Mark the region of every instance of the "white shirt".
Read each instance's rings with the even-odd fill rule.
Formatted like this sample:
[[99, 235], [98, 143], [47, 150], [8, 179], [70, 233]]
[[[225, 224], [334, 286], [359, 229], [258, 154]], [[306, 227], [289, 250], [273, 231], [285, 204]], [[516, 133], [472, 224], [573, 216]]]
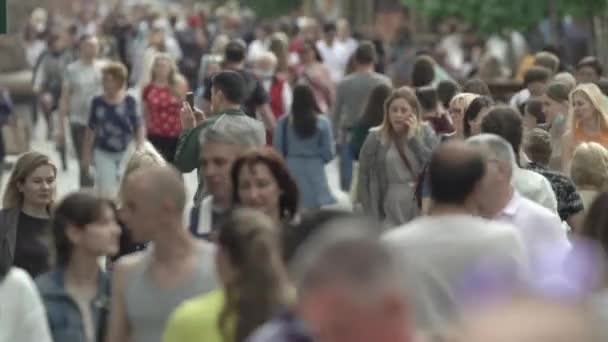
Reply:
[[510, 201], [503, 210], [495, 219], [499, 222], [510, 224], [517, 228], [521, 234], [527, 247], [529, 253], [534, 262], [540, 262], [540, 258], [546, 258], [548, 253], [556, 260], [562, 260], [570, 249], [571, 246], [564, 228], [558, 215], [553, 213], [540, 205], [524, 197], [515, 190]]
[[542, 175], [530, 170], [522, 169], [518, 167], [514, 169], [512, 180], [512, 186], [524, 197], [543, 206], [558, 215], [558, 206], [557, 199], [550, 182]]
[[328, 68], [332, 81], [335, 83], [339, 82], [344, 76], [345, 70], [352, 52], [347, 45], [342, 44], [336, 39], [330, 47], [325, 40], [319, 40], [316, 45], [323, 60], [324, 65]]
[[0, 342], [52, 342], [44, 306], [37, 289], [31, 277], [24, 271], [18, 268], [13, 267], [8, 273], [4, 279], [0, 281]]
[[522, 238], [515, 227], [464, 214], [420, 217], [405, 225], [385, 233], [382, 239], [394, 253], [403, 270], [403, 285], [410, 289], [418, 323], [424, 329], [440, 328], [458, 315], [462, 298], [463, 284], [478, 272], [489, 269], [495, 269], [513, 271], [514, 280], [526, 280], [528, 273], [527, 255]]

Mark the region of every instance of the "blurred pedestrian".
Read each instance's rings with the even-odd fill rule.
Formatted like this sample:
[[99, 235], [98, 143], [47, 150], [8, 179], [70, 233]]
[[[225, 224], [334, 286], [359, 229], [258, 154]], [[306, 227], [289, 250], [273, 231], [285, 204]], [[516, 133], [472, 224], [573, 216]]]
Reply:
[[[124, 209], [126, 196], [126, 179], [133, 173], [138, 170], [145, 168], [166, 166], [167, 162], [154, 147], [149, 142], [145, 142], [139, 150], [134, 150], [132, 154], [127, 160], [122, 174], [120, 186], [117, 193], [116, 202], [117, 205], [116, 210], [119, 214]], [[116, 217], [121, 228], [120, 243], [120, 249], [118, 253], [112, 257], [112, 262], [125, 255], [134, 253], [145, 249], [147, 245], [148, 241], [135, 241], [132, 233], [124, 223], [120, 217]]]
[[[269, 95], [270, 99], [270, 106], [275, 119], [277, 121], [290, 110], [292, 104], [293, 98], [292, 90], [286, 78], [282, 75], [277, 73], [277, 57], [271, 52], [259, 52], [255, 61], [255, 72], [262, 82], [264, 88]], [[272, 141], [272, 131], [267, 132], [267, 140], [271, 145]]]
[[578, 84], [591, 83], [595, 83], [599, 81], [603, 74], [603, 67], [597, 57], [593, 56], [588, 56], [581, 59], [576, 66], [576, 76]]
[[91, 104], [91, 113], [84, 139], [81, 160], [81, 174], [90, 177], [90, 166], [93, 161], [95, 168], [95, 187], [100, 194], [112, 198], [116, 195], [119, 185], [121, 168], [127, 149], [131, 143], [135, 143], [135, 148], [139, 150], [145, 139], [145, 128], [137, 109], [137, 104], [134, 97], [126, 93], [127, 71], [125, 66], [118, 62], [112, 62], [103, 68], [103, 95], [94, 97]]
[[111, 284], [109, 275], [99, 266], [99, 258], [113, 255], [118, 252], [120, 229], [116, 221], [115, 211], [111, 202], [87, 193], [82, 192], [68, 195], [59, 204], [54, 211], [52, 220], [54, 241], [58, 265], [39, 277], [36, 282], [44, 302], [52, 335], [55, 341], [76, 342], [84, 340], [100, 342], [104, 341], [109, 308]]
[[549, 180], [554, 191], [558, 202], [558, 213], [562, 221], [567, 222], [571, 229], [575, 231], [579, 230], [584, 218], [584, 205], [581, 196], [577, 191], [576, 186], [572, 180], [563, 174], [550, 170], [548, 166], [552, 152], [552, 147], [549, 133], [539, 128], [529, 131], [525, 139], [522, 150], [530, 159], [530, 163], [525, 167], [529, 170], [539, 173]]
[[[222, 69], [225, 71], [233, 71], [239, 74], [244, 81], [242, 98], [238, 104], [242, 105], [244, 113], [252, 118], [260, 118], [268, 130], [275, 129], [276, 121], [269, 104], [270, 99], [260, 80], [251, 72], [245, 69], [244, 65], [245, 61], [246, 47], [242, 41], [234, 40], [225, 45]], [[205, 92], [203, 96], [205, 102], [202, 109], [206, 112], [210, 109], [213, 111], [210, 107], [212, 99], [212, 91], [211, 86], [214, 74], [205, 81]]]
[[413, 313], [408, 294], [400, 283], [400, 261], [396, 260], [388, 248], [377, 239], [377, 235], [370, 232], [374, 227], [367, 222], [353, 219], [331, 221], [327, 227], [304, 243], [294, 262], [294, 280], [297, 287], [298, 299], [296, 309], [309, 331], [320, 340], [339, 342], [367, 341], [388, 342], [405, 342], [414, 340]]
[[567, 128], [569, 112], [568, 102], [569, 94], [572, 89], [566, 84], [558, 81], [554, 81], [548, 84], [545, 93], [542, 97], [542, 110], [546, 118], [546, 124], [542, 126], [550, 132], [552, 139], [553, 153], [550, 165], [553, 170], [561, 171], [563, 147], [562, 149], [563, 137]]
[[523, 125], [521, 115], [512, 108], [507, 106], [498, 106], [491, 109], [483, 119], [480, 127], [482, 133], [488, 133], [497, 135], [508, 141], [511, 146], [517, 161], [513, 168], [512, 183], [515, 189], [523, 196], [558, 214], [558, 201], [551, 185], [548, 179], [538, 173], [522, 168], [523, 163], [521, 161], [523, 137]]
[[124, 257], [115, 264], [112, 282], [112, 297], [107, 341], [161, 342], [165, 326], [172, 312], [186, 299], [209, 292], [217, 286], [212, 262], [213, 248], [208, 243], [197, 241], [185, 228], [183, 215], [186, 201], [186, 190], [178, 172], [170, 167], [157, 167], [137, 170], [126, 179], [124, 205], [120, 213], [121, 218], [131, 232], [135, 241], [139, 242], [150, 241], [154, 247], [142, 252]]
[[295, 181], [291, 175], [283, 158], [271, 148], [257, 148], [243, 154], [235, 161], [231, 171], [231, 179], [233, 186], [233, 205], [256, 209], [268, 215], [278, 225], [287, 225], [293, 223], [299, 213], [300, 205], [299, 190]]
[[[183, 131], [180, 136], [174, 160], [176, 167], [182, 172], [187, 173], [200, 168], [200, 162], [202, 148], [200, 142], [200, 135], [207, 129], [213, 127], [220, 129], [234, 125], [242, 127], [256, 136], [258, 144], [262, 145], [266, 143], [265, 126], [259, 121], [246, 115], [242, 110], [240, 105], [245, 95], [245, 82], [242, 76], [234, 71], [225, 70], [213, 76], [210, 86], [211, 98], [211, 113], [208, 119], [202, 111], [190, 109], [189, 104], [185, 103], [182, 112], [182, 127]], [[195, 198], [196, 205], [202, 200], [204, 193], [204, 186], [203, 179], [199, 176], [199, 184]]]
[[362, 207], [364, 213], [384, 223], [386, 229], [408, 222], [418, 215], [418, 207], [415, 191], [416, 185], [433, 150], [438, 142], [432, 128], [421, 122], [421, 112], [420, 105], [413, 91], [404, 87], [393, 91], [385, 103], [384, 110], [384, 119], [381, 125], [370, 130], [360, 153], [360, 166], [359, 183], [356, 200]]
[[598, 87], [594, 84], [584, 84], [577, 86], [570, 94], [570, 107], [572, 112], [569, 118], [568, 129], [563, 138], [562, 169], [568, 173], [569, 164], [578, 145], [585, 142], [595, 142], [608, 149], [608, 102], [606, 102], [606, 98]]
[[[59, 119], [57, 129], [57, 142], [60, 149], [65, 153], [66, 141], [66, 136], [64, 128], [66, 118], [69, 119], [71, 135], [77, 160], [80, 162], [83, 155], [83, 150], [85, 133], [89, 122], [91, 110], [91, 105], [94, 97], [102, 93], [102, 62], [97, 57], [99, 46], [98, 40], [95, 36], [85, 35], [79, 40], [79, 59], [68, 66], [64, 74], [59, 107]], [[80, 173], [80, 186], [89, 186], [91, 182], [86, 176]]]
[[318, 106], [321, 112], [327, 113], [334, 104], [336, 94], [335, 86], [331, 79], [330, 73], [326, 66], [323, 64], [323, 60], [318, 49], [313, 41], [304, 41], [299, 50], [299, 63], [295, 68], [298, 82], [306, 83], [313, 89]]
[[[16, 267], [12, 267], [12, 262], [11, 258], [5, 258], [4, 255], [11, 252], [7, 250], [8, 245], [0, 244], [0, 279], [0, 314], [3, 318], [0, 322], [0, 341], [45, 342], [53, 342], [47, 322], [44, 306], [32, 278], [23, 270]], [[5, 239], [1, 235], [0, 239]]]
[[317, 108], [312, 90], [306, 85], [299, 85], [294, 88], [293, 97], [293, 104], [289, 114], [280, 119], [274, 134], [274, 148], [282, 154], [286, 161], [290, 172], [296, 181], [300, 192], [300, 202], [303, 209], [316, 209], [333, 204], [337, 202], [330, 189], [325, 168], [326, 164], [333, 160], [335, 154], [331, 123]]
[[0, 257], [10, 259], [11, 263], [29, 273], [32, 278], [47, 271], [54, 263], [54, 254], [51, 247], [51, 237], [50, 218], [53, 201], [55, 197], [57, 169], [47, 156], [37, 152], [29, 152], [19, 157], [8, 180], [4, 194], [2, 211], [0, 211], [0, 226], [3, 233], [6, 254]]
[[467, 139], [467, 143], [479, 148], [484, 155], [486, 170], [481, 186], [478, 207], [480, 216], [513, 225], [520, 233], [523, 239], [531, 261], [537, 261], [547, 250], [551, 252], [557, 263], [562, 262], [571, 247], [566, 235], [566, 229], [562, 226], [560, 218], [548, 209], [524, 197], [513, 187], [512, 182], [514, 171], [517, 166], [515, 154], [511, 145], [504, 139], [496, 135], [484, 133]]
[[151, 82], [144, 87], [142, 93], [143, 111], [143, 115], [146, 122], [147, 138], [152, 144], [161, 154], [166, 161], [173, 162], [177, 146], [179, 136], [182, 130], [181, 123], [180, 111], [188, 89], [187, 83], [183, 76], [179, 73], [175, 61], [167, 54], [158, 54], [155, 59], [152, 68]]
[[415, 308], [414, 312], [419, 330], [437, 333], [454, 323], [461, 317], [463, 307], [460, 301], [463, 289], [461, 287], [463, 279], [470, 272], [488, 262], [497, 272], [507, 272], [514, 283], [523, 283], [528, 278], [529, 266], [526, 251], [521, 237], [514, 227], [478, 217], [478, 198], [482, 189], [481, 184], [486, 172], [486, 165], [482, 153], [462, 142], [448, 142], [437, 149], [429, 165], [429, 177], [433, 205], [428, 216], [419, 218], [384, 234], [383, 239], [390, 247], [405, 267], [400, 270], [402, 285], [410, 291], [410, 298]]
[[[51, 140], [55, 133], [54, 128], [55, 122], [58, 122], [57, 118], [53, 117], [53, 113], [58, 109], [65, 70], [72, 61], [74, 57], [69, 49], [67, 33], [60, 29], [49, 36], [48, 43], [48, 48], [41, 56], [35, 69], [32, 82], [33, 84], [33, 91], [37, 96], [38, 101], [47, 123], [47, 139]], [[67, 166], [64, 162], [63, 169], [67, 169]]]
[[282, 258], [280, 244], [280, 232], [273, 221], [263, 213], [245, 209], [239, 209], [232, 213], [219, 230], [217, 237], [216, 270], [222, 284], [222, 288], [189, 300], [176, 309], [167, 325], [163, 341], [170, 342], [205, 341], [210, 342], [243, 341], [257, 328], [289, 305], [293, 292], [287, 278], [287, 274]]
[[[379, 74], [374, 71], [374, 64], [377, 59], [376, 51], [374, 45], [369, 42], [361, 42], [354, 53], [355, 72], [349, 75], [339, 82], [337, 86], [336, 99], [336, 103], [332, 110], [331, 116], [334, 136], [336, 140], [340, 161], [339, 167], [340, 173], [340, 186], [343, 191], [349, 191], [351, 187], [353, 168], [353, 156], [350, 147], [350, 143], [352, 139], [352, 130], [361, 117], [364, 106], [373, 89], [380, 84], [391, 85], [391, 81], [386, 76]], [[323, 107], [318, 108], [323, 112]]]
[[463, 92], [455, 96], [450, 102], [449, 109], [449, 113], [455, 129], [453, 137], [461, 139], [465, 138], [464, 125], [464, 121], [465, 114], [468, 108], [473, 100], [480, 96], [476, 94]]
[[234, 162], [243, 150], [263, 145], [254, 132], [245, 125], [234, 124], [225, 126], [211, 127], [201, 132], [200, 142], [201, 146], [200, 171], [202, 182], [205, 186], [207, 195], [201, 199], [200, 203], [195, 202], [191, 212], [190, 221], [190, 230], [196, 237], [209, 239], [213, 240], [220, 228], [227, 219], [233, 206], [233, 186], [230, 173]]
[[585, 210], [588, 210], [597, 195], [602, 192], [608, 190], [608, 151], [603, 147], [596, 143], [590, 142], [579, 145], [575, 151], [571, 163], [570, 174], [573, 181], [576, 185], [579, 192], [582, 198]]

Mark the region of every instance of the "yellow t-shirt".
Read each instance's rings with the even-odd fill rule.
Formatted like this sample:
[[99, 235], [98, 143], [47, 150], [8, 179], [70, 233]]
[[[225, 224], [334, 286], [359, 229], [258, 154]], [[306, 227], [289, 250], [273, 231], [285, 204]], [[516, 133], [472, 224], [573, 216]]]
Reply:
[[189, 300], [180, 305], [172, 314], [165, 329], [163, 342], [223, 342], [223, 338], [218, 324], [219, 316], [224, 305], [225, 298], [223, 290], [215, 290], [206, 294]]

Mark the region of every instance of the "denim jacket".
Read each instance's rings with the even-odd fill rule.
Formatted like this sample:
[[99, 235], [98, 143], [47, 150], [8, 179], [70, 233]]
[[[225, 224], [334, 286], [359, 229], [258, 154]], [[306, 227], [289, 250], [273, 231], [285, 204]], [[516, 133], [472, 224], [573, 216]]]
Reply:
[[[81, 313], [77, 304], [74, 300], [67, 292], [64, 285], [64, 269], [58, 268], [42, 275], [35, 280], [46, 308], [48, 321], [54, 341], [69, 342], [86, 342], [86, 338]], [[110, 306], [110, 298], [111, 286], [110, 277], [108, 273], [102, 271], [99, 278], [98, 291], [91, 303], [91, 313], [95, 330], [95, 341], [100, 342], [104, 341], [106, 330], [106, 324]]]

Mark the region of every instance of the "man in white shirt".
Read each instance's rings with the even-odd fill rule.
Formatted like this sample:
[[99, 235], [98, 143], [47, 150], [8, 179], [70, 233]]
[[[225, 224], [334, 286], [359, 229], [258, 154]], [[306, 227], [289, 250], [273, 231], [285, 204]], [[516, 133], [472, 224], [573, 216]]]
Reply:
[[339, 82], [344, 76], [346, 67], [353, 52], [350, 48], [336, 39], [337, 29], [335, 23], [327, 23], [324, 27], [324, 39], [318, 41], [316, 45], [321, 55], [323, 62], [330, 72], [331, 79], [335, 83]]
[[467, 143], [478, 147], [486, 158], [486, 173], [481, 184], [481, 196], [479, 196], [479, 209], [482, 216], [515, 226], [521, 233], [527, 248], [533, 261], [538, 262], [549, 254], [559, 263], [559, 259], [563, 257], [568, 252], [570, 245], [566, 233], [558, 216], [540, 205], [522, 196], [513, 186], [512, 179], [516, 165], [516, 158], [511, 146], [505, 139], [493, 134], [481, 134], [468, 139]]
[[[506, 106], [498, 106], [491, 109], [482, 121], [481, 130], [484, 133], [496, 134], [506, 140], [510, 145], [517, 160], [519, 160], [523, 134], [523, 122], [521, 116], [513, 108]], [[558, 204], [556, 196], [548, 179], [540, 174], [529, 170], [523, 169], [516, 162], [513, 166], [512, 184], [515, 189], [524, 197], [539, 204], [557, 214]]]
[[486, 172], [487, 165], [481, 152], [461, 142], [448, 142], [440, 147], [433, 157], [429, 165], [429, 178], [431, 185], [431, 194], [434, 205], [428, 217], [421, 217], [384, 235], [383, 240], [390, 246], [404, 266], [402, 273], [404, 286], [409, 289], [417, 317], [418, 328], [433, 331], [450, 323], [460, 315], [462, 297], [468, 290], [465, 284], [480, 270], [490, 268], [503, 274], [516, 285], [527, 278], [528, 268], [527, 254], [519, 232], [512, 226], [487, 220], [477, 216], [482, 181]]

